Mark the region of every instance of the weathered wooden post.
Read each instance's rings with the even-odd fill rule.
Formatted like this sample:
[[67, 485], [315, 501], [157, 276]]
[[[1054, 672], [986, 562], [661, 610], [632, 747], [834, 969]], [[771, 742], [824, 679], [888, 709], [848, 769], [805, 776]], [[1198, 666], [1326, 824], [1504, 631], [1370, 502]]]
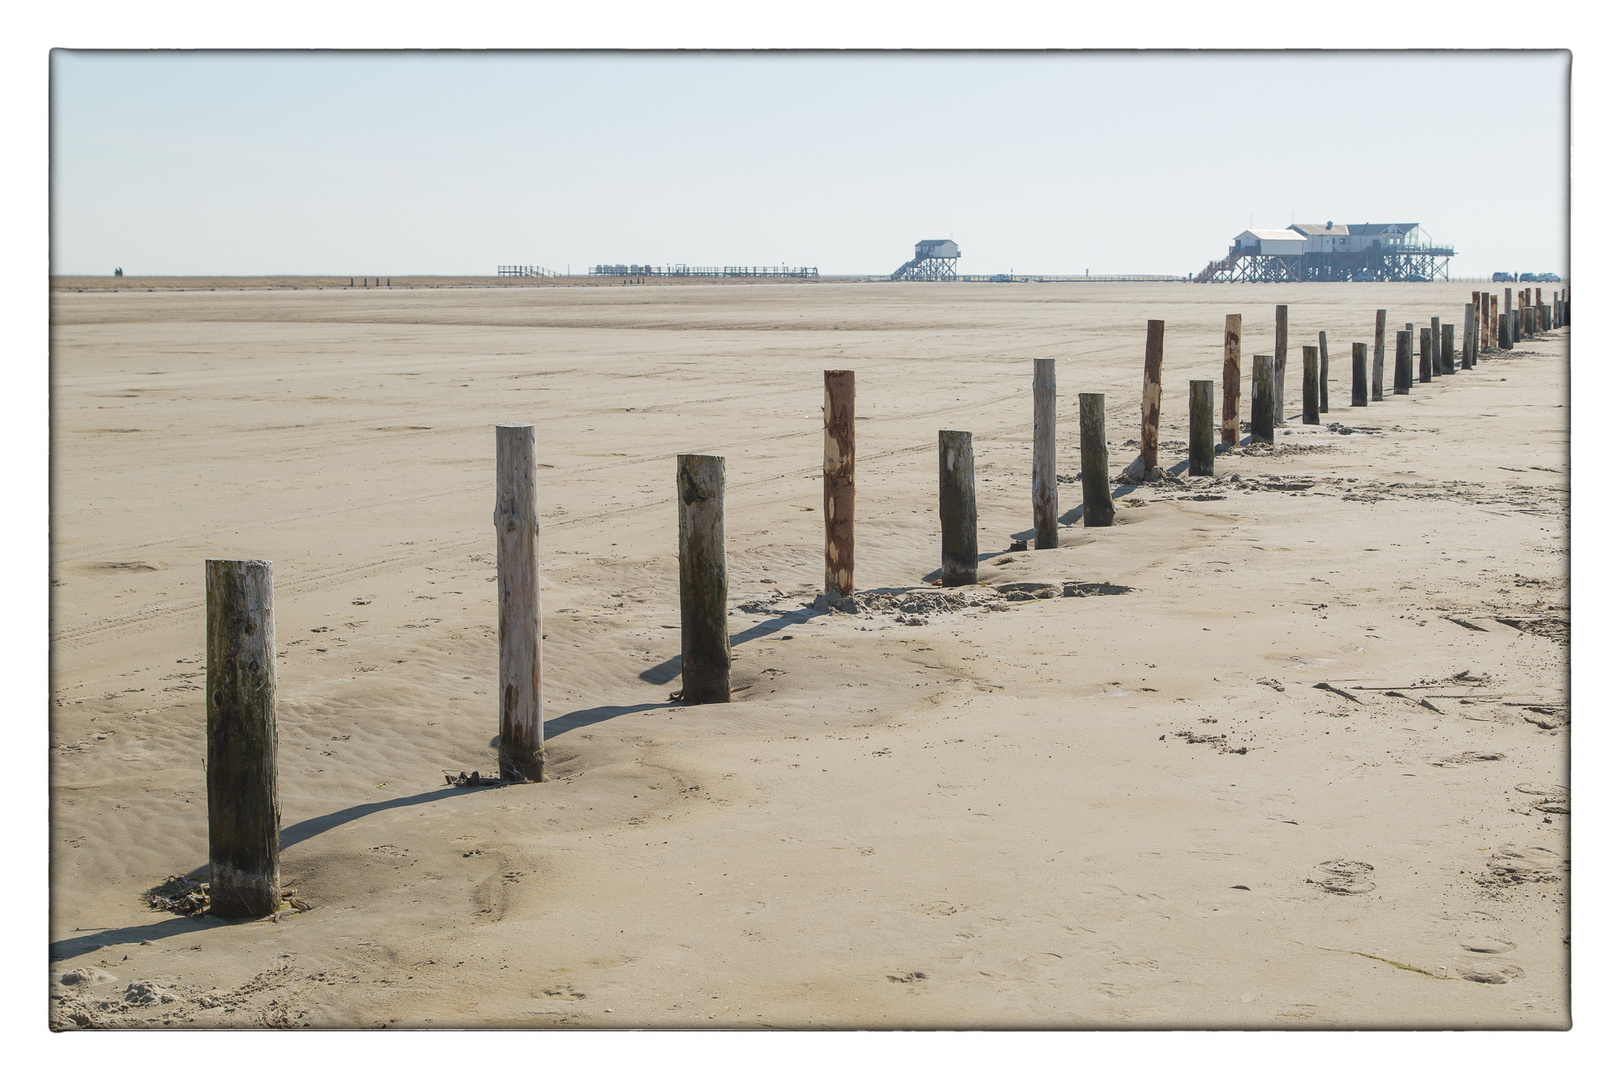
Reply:
[[939, 468], [939, 498], [942, 542], [941, 555], [942, 572], [941, 583], [948, 587], [977, 583], [978, 558], [977, 539], [977, 522], [971, 432], [942, 430], [938, 434]]
[[1033, 396], [1034, 403], [1032, 487], [1034, 546], [1037, 550], [1058, 547], [1058, 521], [1055, 358], [1035, 358], [1034, 363]]
[[1438, 316], [1433, 316], [1430, 321], [1430, 339], [1431, 373], [1435, 376], [1453, 373], [1443, 370], [1440, 360], [1440, 347], [1441, 343], [1440, 320]]
[[1254, 355], [1251, 383], [1251, 445], [1259, 443], [1274, 444], [1275, 420], [1274, 402], [1276, 369], [1273, 356], [1265, 355]]
[[[1413, 381], [1413, 362], [1410, 333], [1404, 331], [1396, 331], [1396, 356], [1394, 370], [1392, 392], [1399, 395], [1409, 394]], [[1428, 365], [1429, 360], [1427, 330], [1424, 329], [1421, 344], [1421, 356], [1420, 381], [1428, 381], [1429, 372]]]
[[1474, 304], [1464, 305], [1463, 328], [1463, 344], [1462, 365], [1465, 370], [1474, 367], [1474, 357], [1478, 344], [1476, 316], [1476, 308]]
[[1273, 384], [1273, 424], [1281, 424], [1285, 422], [1286, 372], [1287, 342], [1288, 336], [1288, 305], [1276, 305], [1276, 327], [1274, 356], [1275, 370]]
[[1513, 347], [1513, 342], [1510, 323], [1510, 315], [1506, 312], [1502, 312], [1499, 316], [1498, 348], [1509, 352]]
[[[1433, 345], [1429, 327], [1422, 327], [1419, 336], [1419, 344], [1418, 383], [1427, 383], [1432, 381], [1434, 372], [1433, 359]], [[1408, 374], [1408, 388], [1411, 384], [1411, 372], [1410, 367], [1411, 331], [1404, 331], [1407, 336]]]
[[724, 521], [724, 457], [682, 453], [677, 456], [679, 584], [680, 588], [682, 701], [687, 704], [725, 703], [731, 700], [729, 682], [731, 659], [727, 618], [728, 589]]
[[1105, 395], [1100, 393], [1082, 393], [1078, 395], [1079, 421], [1081, 431], [1083, 523], [1086, 527], [1112, 526], [1114, 518], [1114, 510], [1108, 473], [1107, 448], [1105, 430]]
[[1366, 343], [1354, 342], [1352, 346], [1352, 370], [1351, 407], [1366, 407], [1368, 403], [1368, 377], [1367, 348]]
[[825, 558], [824, 591], [842, 597], [853, 594], [855, 465], [854, 419], [854, 371], [827, 369], [824, 373], [824, 467], [823, 471]]
[[1214, 476], [1214, 380], [1189, 380], [1189, 474], [1196, 476]]
[[1314, 346], [1302, 346], [1303, 401], [1302, 424], [1319, 425], [1318, 347]]
[[1240, 442], [1239, 406], [1241, 391], [1240, 351], [1241, 345], [1241, 316], [1237, 314], [1227, 314], [1225, 322], [1223, 372], [1222, 381], [1223, 398], [1222, 405], [1221, 441], [1235, 448]]
[[1386, 309], [1378, 309], [1375, 318], [1375, 334], [1374, 349], [1370, 374], [1371, 378], [1370, 400], [1382, 400], [1382, 394], [1385, 354]]
[[494, 514], [497, 542], [499, 683], [500, 728], [497, 746], [500, 778], [515, 781], [543, 780], [543, 745], [540, 582], [538, 545], [537, 472], [534, 426], [529, 424], [497, 424], [497, 498]]
[[1440, 328], [1440, 347], [1439, 356], [1441, 373], [1445, 375], [1452, 375], [1457, 373], [1455, 358], [1455, 324], [1443, 324]]
[[1534, 290], [1534, 309], [1536, 313], [1536, 324], [1535, 328], [1538, 334], [1545, 332], [1547, 328], [1544, 318], [1544, 311], [1541, 288], [1538, 285]]
[[265, 560], [205, 560], [206, 644], [206, 771], [210, 876], [210, 913], [223, 918], [260, 917], [274, 913], [280, 906], [279, 852], [280, 814], [277, 777], [276, 664], [271, 563]]
[[1319, 333], [1319, 412], [1329, 411], [1328, 390], [1328, 355], [1326, 331], [1322, 329]]
[[1148, 324], [1142, 401], [1141, 446], [1140, 454], [1145, 472], [1150, 471], [1157, 466], [1158, 436], [1162, 395], [1161, 373], [1163, 356], [1163, 336], [1164, 324], [1162, 320], [1150, 320]]

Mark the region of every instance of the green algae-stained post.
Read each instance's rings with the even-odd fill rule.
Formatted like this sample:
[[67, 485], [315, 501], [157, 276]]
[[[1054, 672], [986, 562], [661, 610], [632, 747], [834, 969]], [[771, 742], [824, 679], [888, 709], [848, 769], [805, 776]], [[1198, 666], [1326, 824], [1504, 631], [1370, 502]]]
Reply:
[[677, 458], [679, 587], [681, 616], [681, 643], [682, 701], [688, 705], [730, 702], [730, 654], [727, 615], [728, 592], [724, 524], [724, 458], [684, 453]]
[[1081, 433], [1083, 522], [1085, 527], [1113, 526], [1115, 513], [1110, 484], [1105, 427], [1105, 395], [1101, 393], [1080, 393], [1078, 397], [1079, 424]]
[[205, 562], [206, 616], [206, 770], [210, 880], [210, 914], [224, 918], [260, 917], [274, 913], [280, 906], [279, 849], [280, 815], [277, 777], [276, 664], [271, 563], [261, 560], [209, 560]]
[[1189, 458], [1188, 473], [1195, 476], [1214, 476], [1214, 380], [1189, 380]]
[[1058, 537], [1055, 358], [1035, 358], [1034, 363], [1033, 392], [1033, 443], [1032, 488], [1034, 547], [1039, 550], [1058, 547]]
[[1382, 400], [1382, 392], [1385, 361], [1385, 338], [1387, 309], [1376, 309], [1374, 347], [1370, 373], [1370, 400]]
[[497, 424], [497, 494], [495, 514], [498, 598], [499, 695], [500, 725], [498, 744], [499, 776], [514, 781], [543, 780], [543, 735], [541, 669], [541, 624], [535, 431], [532, 424]]
[[1253, 359], [1253, 366], [1251, 382], [1251, 445], [1259, 443], [1273, 444], [1274, 440], [1275, 423], [1274, 419], [1275, 409], [1274, 403], [1276, 370], [1273, 357], [1266, 355], [1255, 355]]
[[1318, 371], [1319, 393], [1319, 413], [1329, 411], [1328, 388], [1328, 361], [1327, 338], [1325, 330], [1319, 332], [1319, 356]]
[[939, 506], [941, 529], [941, 551], [942, 585], [949, 587], [976, 583], [978, 558], [977, 539], [977, 521], [971, 432], [940, 430], [938, 434], [939, 469]]
[[1355, 341], [1352, 345], [1352, 380], [1350, 406], [1355, 407], [1366, 407], [1368, 403], [1368, 375], [1367, 344]]
[[1282, 424], [1285, 419], [1286, 362], [1288, 333], [1288, 305], [1276, 305], [1275, 348], [1274, 352], [1275, 376], [1272, 384], [1273, 400], [1273, 425]]
[[1316, 346], [1302, 346], [1302, 367], [1303, 371], [1302, 390], [1302, 423], [1310, 425], [1320, 424], [1318, 394], [1318, 351]]

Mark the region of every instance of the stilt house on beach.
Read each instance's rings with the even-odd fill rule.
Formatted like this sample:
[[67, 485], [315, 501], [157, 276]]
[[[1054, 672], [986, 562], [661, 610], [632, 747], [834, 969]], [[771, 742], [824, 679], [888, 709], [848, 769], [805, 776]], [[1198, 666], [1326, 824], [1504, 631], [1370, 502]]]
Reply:
[[1450, 247], [1434, 243], [1416, 223], [1368, 223], [1349, 225], [1330, 222], [1323, 224], [1294, 224], [1285, 229], [1249, 229], [1237, 235], [1225, 257], [1211, 262], [1193, 279], [1198, 282], [1375, 281], [1428, 281], [1448, 279], [1449, 258], [1456, 252]]

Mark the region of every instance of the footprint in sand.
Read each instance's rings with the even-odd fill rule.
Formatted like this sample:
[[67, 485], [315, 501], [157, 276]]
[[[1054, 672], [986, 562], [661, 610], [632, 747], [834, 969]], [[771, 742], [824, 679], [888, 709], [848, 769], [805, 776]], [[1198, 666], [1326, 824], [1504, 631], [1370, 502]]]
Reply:
[[1484, 984], [1497, 985], [1505, 984], [1523, 976], [1523, 969], [1515, 965], [1490, 962], [1460, 966], [1457, 970], [1458, 977], [1466, 980]]
[[1321, 863], [1306, 880], [1327, 892], [1338, 895], [1351, 895], [1369, 892], [1377, 886], [1370, 876], [1374, 868], [1368, 863], [1342, 859], [1335, 859]]
[[1489, 937], [1472, 937], [1461, 942], [1463, 948], [1473, 953], [1488, 954], [1500, 954], [1512, 951], [1517, 947], [1511, 942]]

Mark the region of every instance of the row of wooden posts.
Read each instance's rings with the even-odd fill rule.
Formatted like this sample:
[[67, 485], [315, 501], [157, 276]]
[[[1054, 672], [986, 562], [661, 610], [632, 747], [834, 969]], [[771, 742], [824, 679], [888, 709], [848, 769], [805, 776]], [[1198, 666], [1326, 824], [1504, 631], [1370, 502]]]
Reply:
[[[280, 811], [277, 779], [276, 664], [271, 563], [259, 559], [206, 561], [207, 771], [211, 912], [222, 917], [258, 917], [280, 907]], [[543, 780], [540, 577], [535, 429], [531, 424], [503, 424], [496, 427], [496, 504], [499, 670], [499, 775], [514, 783]], [[682, 702], [698, 704], [730, 701], [730, 649], [724, 531], [724, 458], [684, 453], [677, 457], [677, 483]], [[825, 590], [833, 600], [854, 592], [854, 372], [834, 369], [824, 373], [824, 463]], [[979, 562], [971, 432], [941, 429], [938, 438], [942, 586], [976, 583]], [[1489, 345], [1485, 327], [1497, 326], [1497, 348], [1570, 322], [1567, 289], [1545, 306], [1538, 290], [1505, 293], [1501, 312], [1493, 295], [1477, 293], [1464, 309], [1460, 368], [1471, 368]], [[1033, 532], [1036, 549], [1058, 546], [1055, 359], [1034, 359]], [[1101, 392], [1078, 394], [1083, 524], [1108, 527], [1114, 520]], [[1284, 416], [1283, 393], [1288, 328], [1286, 304], [1276, 306], [1276, 352], [1254, 356], [1250, 408], [1251, 443], [1271, 443]], [[1164, 322], [1148, 322], [1140, 446], [1143, 475], [1157, 468]], [[1189, 380], [1189, 474], [1212, 476], [1215, 451], [1214, 380]], [[1386, 311], [1377, 310], [1370, 372], [1367, 343], [1352, 343], [1352, 408], [1382, 399]], [[1239, 445], [1240, 316], [1226, 316], [1220, 442]], [[1436, 318], [1418, 333], [1417, 382], [1456, 373], [1455, 327]], [[1303, 423], [1315, 425], [1328, 406], [1327, 339], [1323, 330], [1315, 346], [1302, 346]], [[1396, 332], [1393, 394], [1409, 394], [1413, 379], [1413, 323]]]

